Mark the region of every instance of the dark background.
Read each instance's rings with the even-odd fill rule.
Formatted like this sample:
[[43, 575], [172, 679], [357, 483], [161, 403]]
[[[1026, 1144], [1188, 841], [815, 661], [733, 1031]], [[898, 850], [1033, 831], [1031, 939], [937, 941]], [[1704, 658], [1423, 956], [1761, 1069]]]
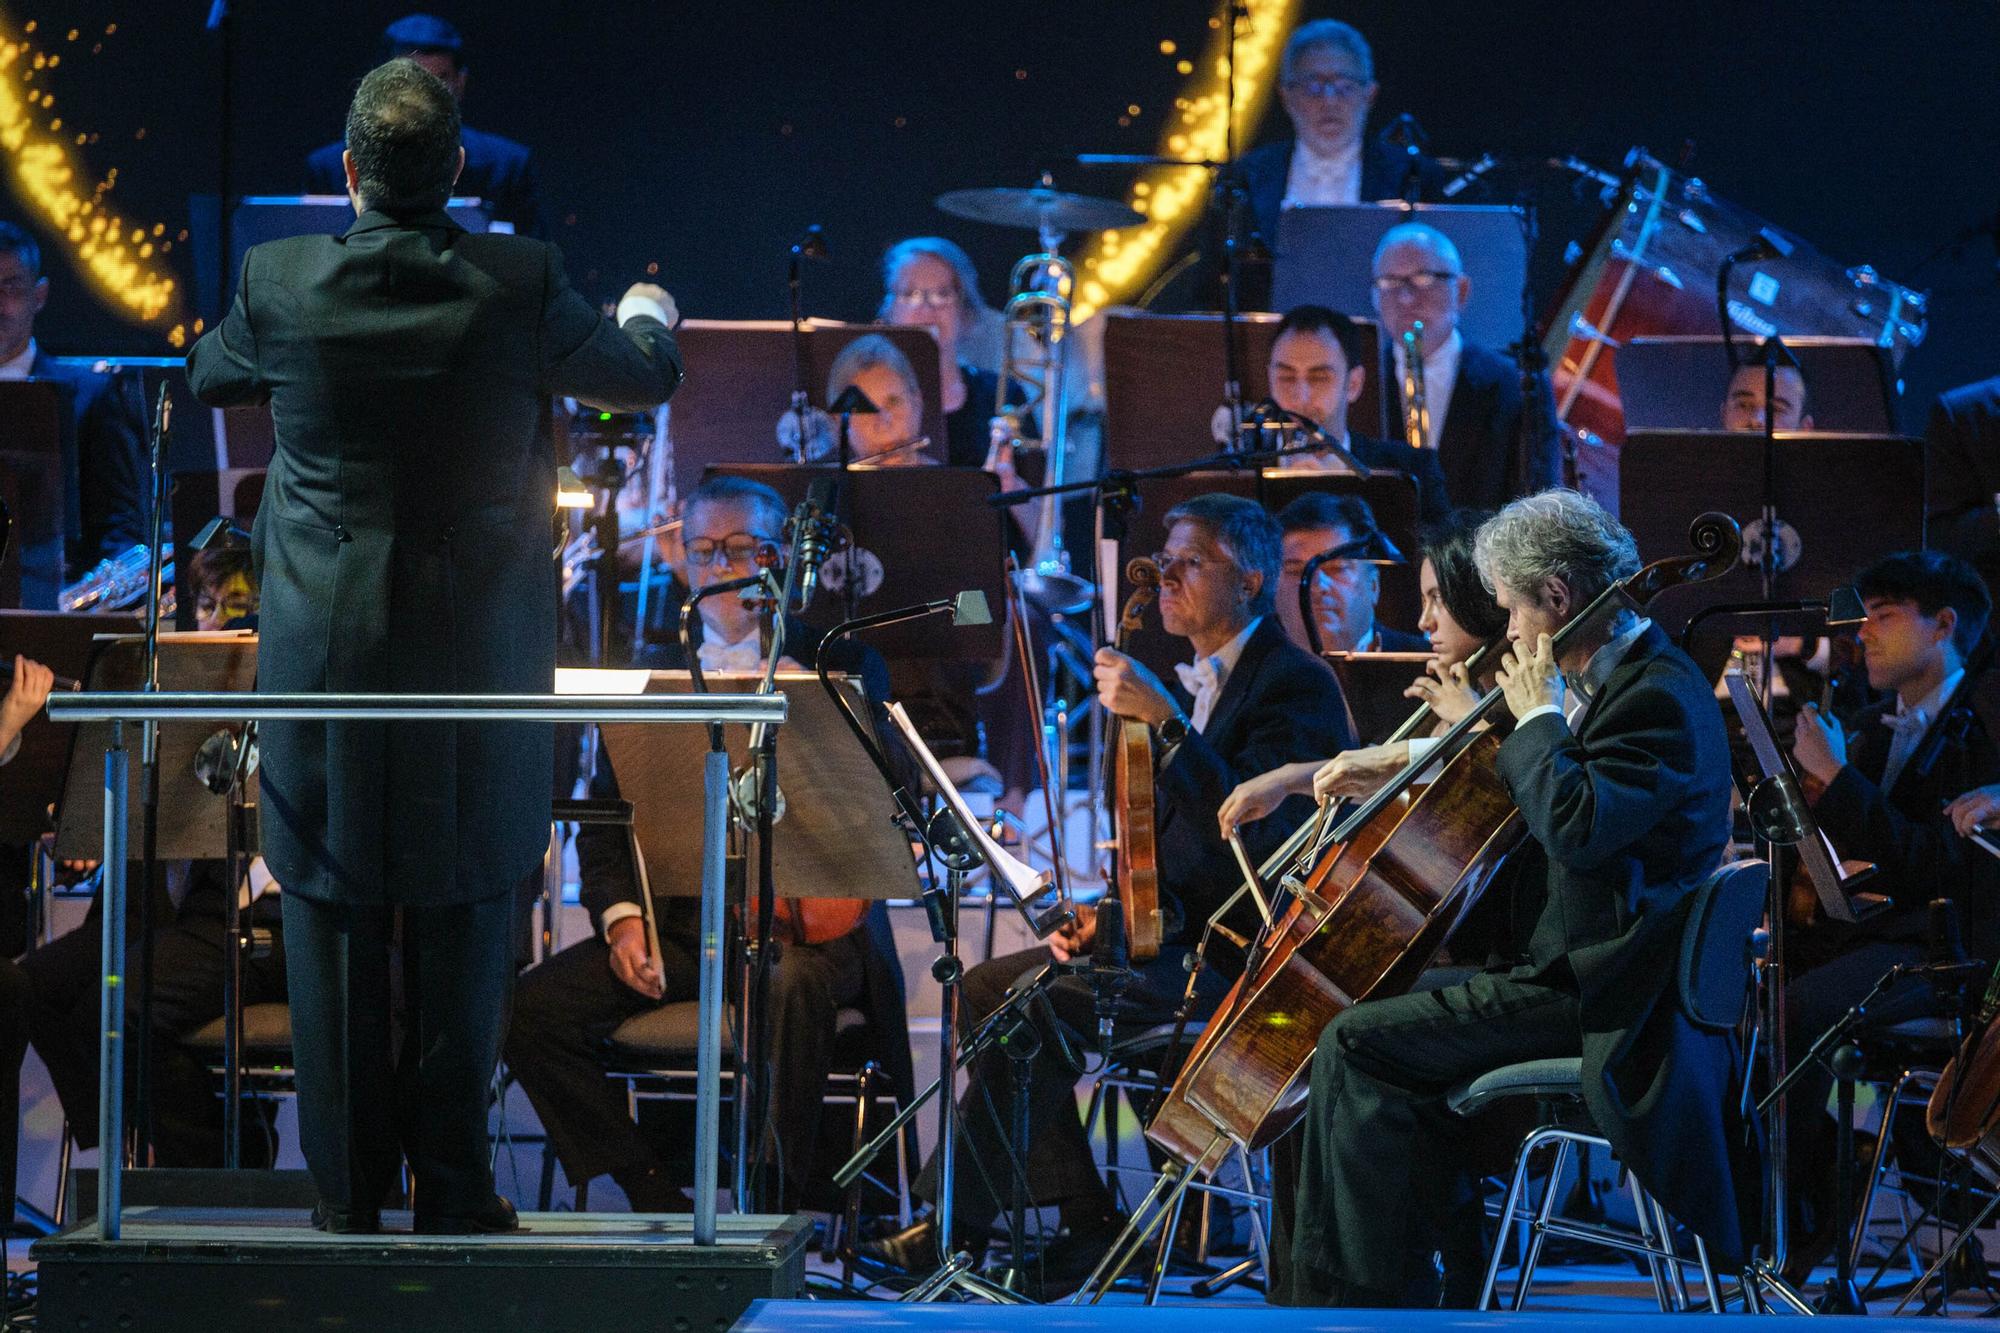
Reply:
[[[972, 250], [992, 301], [1030, 236], [944, 218], [927, 201], [947, 188], [1028, 183], [1045, 166], [1068, 188], [1121, 196], [1127, 176], [1063, 165], [1077, 151], [1153, 151], [1183, 80], [1158, 45], [1169, 37], [1198, 61], [1217, 5], [1201, 0], [1024, 0], [1016, 4], [609, 1], [578, 5], [438, 4], [470, 42], [467, 121], [536, 148], [548, 218], [579, 285], [609, 299], [653, 263], [690, 317], [781, 316], [785, 246], [806, 222], [824, 223], [835, 260], [810, 272], [809, 313], [860, 319], [874, 308], [882, 249], [900, 235], [942, 231]], [[1843, 264], [1865, 263], [1933, 295], [1930, 339], [1906, 362], [1910, 410], [1920, 414], [1938, 388], [1995, 373], [2000, 301], [1991, 236], [1950, 244], [2000, 206], [2000, 7], [1985, 0], [1792, 0], [1574, 5], [1356, 0], [1303, 8], [1356, 22], [1374, 43], [1381, 91], [1375, 122], [1406, 109], [1421, 117], [1436, 153], [1573, 153], [1612, 171], [1635, 143], [1672, 163], [1692, 144], [1691, 168], [1716, 191], [1802, 236]], [[68, 129], [98, 132], [84, 159], [91, 174], [119, 168], [115, 204], [130, 220], [185, 225], [188, 194], [215, 188], [221, 42], [203, 27], [210, 0], [123, 4], [36, 0], [5, 5], [12, 21], [39, 20], [38, 43], [74, 53], [51, 82]], [[307, 150], [337, 137], [352, 82], [375, 58], [380, 27], [409, 8], [407, 0], [331, 4], [235, 0], [238, 193], [294, 192]], [[64, 352], [161, 352], [161, 341], [98, 308], [59, 259], [42, 341]], [[1553, 180], [1545, 200], [1544, 283], [1589, 211]], [[1274, 102], [1260, 139], [1282, 131]]]

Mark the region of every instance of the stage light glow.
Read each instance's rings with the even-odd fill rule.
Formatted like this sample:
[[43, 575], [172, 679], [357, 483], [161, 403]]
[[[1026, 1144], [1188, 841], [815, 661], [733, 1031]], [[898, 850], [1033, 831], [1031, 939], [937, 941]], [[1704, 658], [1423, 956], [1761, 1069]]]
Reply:
[[[179, 281], [161, 257], [167, 246], [150, 242], [145, 225], [121, 217], [107, 207], [106, 197], [117, 183], [116, 167], [94, 182], [74, 150], [97, 136], [84, 133], [62, 135], [62, 118], [40, 119], [54, 107], [54, 93], [27, 87], [37, 72], [51, 72], [60, 65], [60, 56], [35, 50], [29, 38], [38, 25], [31, 21], [18, 28], [0, 10], [0, 158], [15, 196], [41, 219], [55, 246], [64, 250], [90, 286], [109, 306], [134, 322], [161, 328], [171, 346], [184, 347], [188, 330], [180, 320]], [[156, 223], [151, 234], [159, 236], [165, 230]], [[65, 40], [75, 41], [78, 33], [72, 30]]]
[[[1120, 231], [1102, 232], [1087, 246], [1077, 264], [1079, 296], [1072, 318], [1080, 322], [1108, 305], [1131, 299], [1156, 275], [1175, 244], [1202, 215], [1210, 182], [1209, 172], [1197, 167], [1161, 167], [1142, 172], [1127, 201], [1148, 219], [1144, 224]], [[1218, 17], [1208, 22], [1212, 34], [1201, 60], [1176, 62], [1194, 80], [1193, 87], [1178, 97], [1162, 139], [1162, 154], [1188, 161], [1219, 160], [1225, 155], [1227, 107], [1227, 36]], [[1239, 154], [1262, 116], [1273, 91], [1283, 43], [1295, 23], [1301, 0], [1246, 0], [1238, 26], [1235, 56], [1235, 134]], [[1172, 57], [1179, 49], [1171, 39], [1159, 43], [1160, 53]]]

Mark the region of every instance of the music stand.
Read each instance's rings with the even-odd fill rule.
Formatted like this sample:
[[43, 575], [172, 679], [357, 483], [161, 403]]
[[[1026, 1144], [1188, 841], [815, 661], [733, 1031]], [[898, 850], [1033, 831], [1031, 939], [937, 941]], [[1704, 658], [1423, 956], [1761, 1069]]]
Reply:
[[[259, 467], [176, 473], [172, 483], [170, 509], [173, 531], [180, 543], [188, 542], [216, 517], [227, 517], [244, 530], [250, 530], [259, 509], [267, 475], [266, 469]], [[177, 624], [184, 630], [193, 630], [197, 589], [193, 585], [193, 559], [185, 558], [176, 560], [174, 582], [177, 601]]]
[[1700, 512], [1720, 509], [1743, 524], [1744, 553], [1737, 569], [1714, 580], [1666, 591], [1649, 606], [1648, 615], [1672, 636], [1701, 603], [1809, 599], [1848, 581], [1857, 569], [1893, 551], [1921, 548], [1925, 543], [1923, 442], [1896, 436], [1782, 433], [1775, 439], [1776, 500], [1785, 560], [1768, 599], [1762, 587], [1761, 567], [1765, 440], [1760, 434], [1717, 431], [1641, 432], [1626, 439], [1621, 462], [1621, 516], [1646, 561], [1682, 548], [1689, 521]]
[[[21, 731], [19, 752], [0, 772], [0, 845], [31, 844], [53, 827], [50, 812], [63, 796], [75, 726], [38, 719]], [[0, 609], [0, 651], [9, 663], [16, 652], [49, 667], [58, 675], [85, 682], [92, 678], [92, 664], [103, 645], [98, 637], [107, 632], [137, 634], [140, 618], [130, 613], [69, 613]]]
[[[1726, 390], [1732, 373], [1722, 338], [1713, 334], [1635, 338], [1613, 352], [1614, 369], [1628, 432], [1719, 429]], [[1895, 376], [1888, 351], [1868, 339], [1800, 336], [1787, 338], [1784, 345], [1797, 357], [1806, 387], [1806, 410], [1817, 432], [1888, 435], [1896, 433]]]
[[[1133, 486], [1139, 502], [1118, 555], [1119, 570], [1134, 556], [1148, 556], [1163, 548], [1167, 535], [1163, 519], [1172, 508], [1198, 495], [1221, 493], [1256, 499], [1274, 514], [1298, 495], [1311, 492], [1358, 495], [1368, 500], [1380, 530], [1408, 555], [1418, 550], [1416, 485], [1407, 475], [1379, 470], [1367, 478], [1339, 474], [1267, 470], [1259, 474], [1240, 472], [1196, 472], [1184, 476], [1142, 479]], [[1185, 642], [1164, 632], [1155, 615], [1129, 637], [1130, 655], [1169, 682], [1173, 665], [1189, 658]], [[1388, 623], [1414, 623], [1417, 604], [1417, 565], [1382, 566], [1382, 590], [1377, 616]], [[1294, 595], [1292, 590], [1279, 588], [1278, 597]]]
[[1467, 339], [1489, 347], [1506, 347], [1521, 335], [1521, 296], [1528, 263], [1527, 244], [1518, 209], [1506, 205], [1364, 204], [1286, 208], [1279, 219], [1272, 289], [1274, 306], [1281, 310], [1307, 303], [1327, 305], [1350, 314], [1373, 311], [1373, 254], [1382, 237], [1392, 226], [1416, 221], [1440, 231], [1456, 245], [1472, 284], [1470, 301], [1460, 315], [1459, 328]]
[[0, 583], [5, 589], [4, 605], [20, 605], [24, 597], [38, 604], [32, 609], [53, 610], [64, 578], [65, 518], [69, 508], [65, 442], [67, 387], [50, 380], [0, 381], [0, 472], [7, 479], [5, 498], [14, 521], [13, 535], [0, 568]]
[[1415, 680], [1423, 675], [1433, 655], [1427, 652], [1362, 652], [1328, 651], [1321, 654], [1338, 677], [1358, 745], [1380, 745], [1418, 706], [1403, 694]]
[[[1195, 459], [1215, 450], [1210, 428], [1226, 375], [1218, 314], [1164, 315], [1120, 307], [1104, 313], [1105, 414], [1104, 455], [1106, 470], [1141, 470]], [[1251, 405], [1269, 396], [1268, 363], [1279, 315], [1250, 313], [1239, 316], [1244, 400]], [[1348, 424], [1360, 434], [1387, 435], [1386, 398], [1379, 382], [1379, 357], [1370, 357], [1362, 396], [1349, 407]], [[1374, 320], [1348, 311], [1372, 335]]]
[[[710, 473], [747, 477], [773, 487], [791, 508], [805, 498], [814, 478], [836, 477], [835, 512], [853, 536], [853, 549], [828, 557], [814, 601], [804, 612], [810, 620], [843, 620], [881, 609], [945, 599], [971, 589], [984, 593], [990, 606], [1003, 605], [1006, 514], [986, 502], [998, 489], [998, 479], [980, 469], [943, 467], [849, 468], [760, 463], [712, 464]], [[873, 639], [887, 659], [993, 660], [1002, 654], [1005, 624], [966, 626], [946, 635], [918, 621], [884, 627]]]
[[[673, 479], [680, 495], [690, 492], [706, 471], [717, 464], [782, 460], [776, 429], [789, 408], [795, 384], [793, 331], [789, 321], [723, 321], [685, 320], [675, 334], [688, 374], [669, 406], [669, 437], [672, 443]], [[931, 454], [942, 461], [946, 447], [938, 346], [928, 328], [870, 324], [840, 324], [809, 319], [805, 329], [805, 374], [813, 404], [822, 407], [828, 372], [842, 349], [859, 337], [877, 333], [889, 339], [910, 361], [925, 402], [919, 430], [931, 440]], [[992, 408], [973, 405], [984, 417]]]

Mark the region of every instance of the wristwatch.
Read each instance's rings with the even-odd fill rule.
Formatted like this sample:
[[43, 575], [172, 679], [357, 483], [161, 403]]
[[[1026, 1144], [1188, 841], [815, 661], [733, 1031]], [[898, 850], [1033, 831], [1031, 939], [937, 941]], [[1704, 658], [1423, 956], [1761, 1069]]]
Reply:
[[1177, 713], [1157, 726], [1157, 733], [1163, 745], [1170, 748], [1178, 745], [1186, 739], [1189, 731], [1188, 719], [1183, 715]]

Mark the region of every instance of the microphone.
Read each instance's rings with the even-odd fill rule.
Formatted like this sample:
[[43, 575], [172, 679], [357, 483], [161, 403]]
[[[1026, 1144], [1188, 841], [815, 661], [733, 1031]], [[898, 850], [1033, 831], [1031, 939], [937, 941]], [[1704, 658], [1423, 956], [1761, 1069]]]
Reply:
[[1129, 950], [1122, 903], [1116, 896], [1107, 896], [1098, 903], [1096, 934], [1092, 945], [1090, 981], [1096, 996], [1095, 1009], [1100, 1047], [1106, 1062], [1111, 1059], [1115, 1024], [1119, 1001], [1132, 979]]
[[806, 499], [798, 506], [793, 518], [793, 537], [799, 568], [799, 607], [802, 611], [811, 601], [816, 592], [820, 572], [826, 558], [837, 544], [839, 535], [831, 520], [834, 499], [835, 481], [830, 477], [819, 477], [811, 482]]

